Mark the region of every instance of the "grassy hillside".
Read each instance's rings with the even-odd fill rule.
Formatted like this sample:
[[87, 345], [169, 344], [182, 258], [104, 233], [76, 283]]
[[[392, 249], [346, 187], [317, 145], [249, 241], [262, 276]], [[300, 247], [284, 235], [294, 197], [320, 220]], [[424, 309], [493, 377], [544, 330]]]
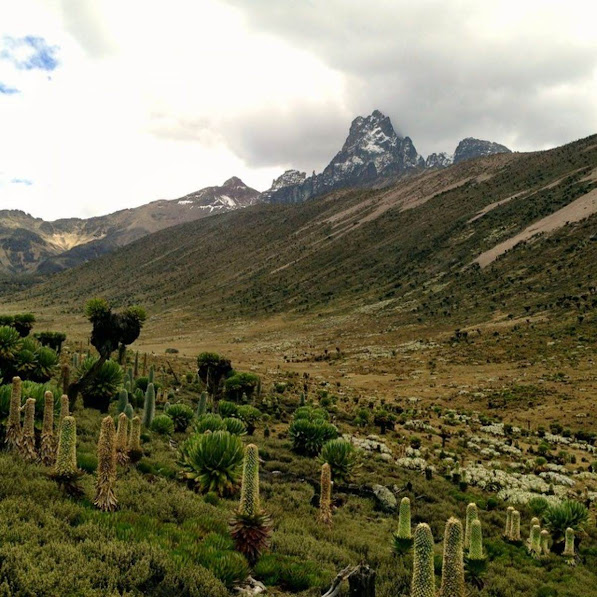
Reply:
[[[597, 214], [574, 221], [576, 202], [590, 200], [596, 186], [597, 136], [549, 152], [500, 155], [409, 178], [390, 188], [340, 192], [296, 206], [257, 206], [157, 233], [79, 268], [44, 280], [2, 279], [2, 312], [34, 311], [39, 319], [34, 330], [63, 330], [69, 335], [61, 360], [88, 349], [89, 326], [82, 313], [87, 298], [103, 295], [122, 305], [137, 302], [148, 308], [149, 318], [134, 348], [145, 351], [165, 392], [156, 414], [165, 414], [166, 400], [196, 408], [201, 389], [195, 378], [197, 353], [213, 349], [231, 358], [236, 369], [260, 375], [262, 394], [250, 400], [261, 412], [254, 435], [242, 437], [243, 445], [253, 441], [260, 449], [262, 505], [274, 520], [271, 546], [250, 572], [274, 595], [320, 596], [342, 568], [365, 562], [377, 571], [377, 597], [409, 596], [413, 555], [394, 555], [392, 535], [398, 525], [397, 501], [411, 499], [413, 526], [426, 521], [432, 530], [436, 589], [440, 581], [445, 520], [454, 515], [463, 520], [468, 502], [478, 504], [488, 565], [480, 577], [467, 565], [467, 593], [478, 597], [597, 597], [595, 511], [597, 480], [595, 347], [597, 342]], [[68, 497], [53, 480], [50, 469], [0, 449], [0, 595], [223, 596], [249, 572], [249, 565], [233, 548], [228, 525], [239, 499], [195, 491], [182, 477], [180, 446], [193, 432], [192, 427], [169, 436], [144, 428], [142, 459], [136, 464], [117, 468], [117, 512], [100, 512], [93, 506], [100, 413], [78, 404], [74, 412], [78, 427], [78, 465], [82, 470], [82, 496]], [[296, 451], [290, 428], [303, 393], [307, 404], [322, 409], [356, 450], [356, 464], [347, 482], [337, 479], [333, 491], [333, 528], [318, 523], [320, 460]], [[554, 534], [545, 507], [569, 499], [588, 505], [589, 519], [577, 536], [578, 557], [571, 561], [556, 553], [533, 557], [525, 546], [533, 515]], [[476, 259], [557, 213], [561, 227], [533, 236], [480, 267]], [[510, 504], [521, 512], [522, 542], [504, 540], [505, 511]], [[397, 502], [386, 508], [371, 489], [381, 485]], [[4, 429], [8, 392], [0, 390], [0, 431]]]
[[565, 225], [572, 217], [562, 211], [561, 226], [547, 234], [537, 234], [480, 269], [475, 259], [544, 218], [590, 194], [597, 186], [597, 137], [591, 137], [548, 152], [498, 155], [409, 178], [388, 189], [337, 192], [293, 207], [258, 206], [161, 231], [107, 256], [52, 278], [26, 295], [40, 306], [78, 305], [89, 295], [103, 295], [119, 303], [140, 302], [151, 304], [153, 312], [181, 312], [193, 319], [262, 315], [282, 312], [298, 314], [328, 307], [338, 311], [376, 303], [399, 322], [411, 323], [426, 319], [439, 320], [448, 317], [463, 325], [489, 319], [498, 311], [516, 315], [553, 309], [580, 296], [580, 309], [592, 308], [595, 279], [597, 215]]
[[[269, 595], [320, 596], [341, 569], [364, 561], [376, 570], [378, 597], [409, 596], [413, 554], [394, 555], [392, 535], [397, 527], [397, 507], [381, 508], [383, 502], [359, 490], [380, 485], [399, 500], [406, 496], [411, 500], [413, 525], [427, 521], [434, 536], [436, 583], [440, 581], [444, 524], [451, 515], [464, 520], [467, 503], [476, 502], [482, 522], [487, 568], [480, 576], [466, 574], [469, 595], [508, 597], [518, 595], [572, 597], [597, 595], [594, 570], [597, 563], [597, 546], [593, 518], [578, 538], [579, 558], [573, 566], [557, 553], [534, 559], [525, 545], [531, 519], [543, 505], [518, 503], [520, 490], [507, 494], [518, 470], [541, 484], [548, 499], [573, 491], [559, 481], [564, 477], [575, 480], [574, 490], [594, 485], [594, 475], [572, 471], [586, 471], [584, 444], [566, 448], [569, 459], [560, 467], [550, 491], [540, 475], [549, 468], [532, 463], [522, 468], [520, 455], [507, 452], [508, 440], [490, 433], [495, 416], [476, 419], [471, 408], [446, 408], [435, 402], [396, 399], [385, 406], [396, 415], [396, 428], [380, 435], [372, 416], [366, 421], [360, 411], [370, 412], [368, 401], [349, 389], [280, 371], [263, 379], [262, 397], [254, 401], [264, 415], [253, 435], [242, 437], [244, 443], [256, 443], [261, 453], [261, 503], [273, 520], [272, 545], [254, 567], [251, 575], [267, 585]], [[223, 597], [250, 572], [247, 563], [233, 548], [227, 526], [238, 503], [238, 495], [224, 498], [197, 492], [182, 480], [178, 448], [193, 432], [191, 427], [170, 437], [143, 429], [143, 455], [138, 464], [118, 467], [115, 491], [119, 503], [117, 512], [100, 512], [93, 505], [97, 464], [97, 446], [101, 413], [78, 405], [74, 412], [78, 429], [77, 462], [82, 471], [81, 496], [69, 497], [50, 476], [51, 468], [25, 463], [20, 456], [0, 451], [0, 533], [0, 595], [124, 595]], [[319, 461], [295, 452], [288, 426], [305, 390], [308, 403], [326, 409], [339, 430], [357, 442], [356, 465], [347, 483], [339, 478], [333, 490], [333, 524], [330, 529], [318, 521]], [[171, 401], [196, 407], [199, 387], [190, 380], [177, 385], [173, 377], [162, 370], [163, 359], [152, 360]], [[513, 503], [521, 512], [523, 542], [504, 540], [505, 507]], [[513, 429], [512, 446], [532, 454], [543, 440], [535, 434]], [[491, 486], [481, 486], [474, 472], [484, 467], [505, 476]], [[173, 360], [180, 379], [192, 371], [190, 362]], [[555, 443], [545, 453], [550, 464], [562, 461]], [[499, 457], [480, 450], [476, 442], [499, 452]], [[417, 462], [423, 458], [431, 474], [424, 475]], [[526, 399], [519, 389], [513, 399]], [[161, 401], [156, 414], [165, 412]], [[116, 416], [116, 402], [110, 412]]]

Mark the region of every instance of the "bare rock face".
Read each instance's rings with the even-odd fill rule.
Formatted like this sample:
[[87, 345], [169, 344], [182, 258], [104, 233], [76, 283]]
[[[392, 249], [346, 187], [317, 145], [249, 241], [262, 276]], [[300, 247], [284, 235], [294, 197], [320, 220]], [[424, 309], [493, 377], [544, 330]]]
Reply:
[[458, 145], [453, 155], [444, 152], [433, 153], [425, 160], [419, 155], [410, 137], [401, 137], [395, 131], [389, 118], [376, 109], [372, 114], [355, 118], [350, 127], [349, 133], [341, 149], [321, 173], [307, 177], [305, 173], [294, 170], [288, 170], [273, 182], [271, 187], [261, 195], [262, 201], [272, 203], [295, 203], [310, 199], [340, 188], [368, 186], [380, 181], [395, 179], [409, 173], [425, 169], [442, 169], [465, 160], [511, 151], [506, 147], [496, 143], [470, 138], [462, 140]]
[[433, 169], [444, 168], [450, 166], [453, 162], [453, 156], [448, 154], [444, 152], [438, 153], [433, 153], [428, 156], [425, 162], [425, 167], [428, 169]]
[[454, 153], [453, 163], [456, 164], [460, 162], [472, 159], [500, 153], [511, 153], [511, 150], [505, 146], [497, 143], [473, 138], [469, 137], [462, 140], [458, 145]]
[[371, 115], [364, 117], [360, 116], [354, 119], [351, 125], [348, 136], [342, 148], [334, 157], [322, 173], [308, 177], [294, 170], [286, 172], [274, 182], [271, 188], [262, 194], [264, 201], [272, 203], [292, 203], [305, 200], [339, 188], [365, 185], [381, 178], [401, 175], [409, 171], [423, 168], [425, 164], [423, 159], [416, 150], [410, 137], [401, 137], [395, 131], [389, 118], [376, 109]]

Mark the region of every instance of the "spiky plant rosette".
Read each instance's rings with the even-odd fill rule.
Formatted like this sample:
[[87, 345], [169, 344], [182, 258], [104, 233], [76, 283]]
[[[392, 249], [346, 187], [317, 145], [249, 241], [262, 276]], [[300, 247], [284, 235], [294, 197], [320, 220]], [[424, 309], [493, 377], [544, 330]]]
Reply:
[[245, 556], [247, 560], [252, 566], [256, 563], [263, 551], [268, 548], [272, 530], [271, 525], [271, 518], [263, 511], [252, 515], [244, 514], [239, 511], [237, 511], [231, 524], [231, 534], [235, 542], [236, 549]]
[[240, 505], [231, 522], [231, 534], [235, 542], [236, 549], [245, 556], [252, 566], [256, 563], [262, 553], [269, 545], [269, 540], [271, 533], [271, 521], [268, 515], [261, 509], [259, 495], [259, 460], [258, 447], [250, 443], [246, 448], [243, 464], [243, 468]]
[[354, 469], [356, 458], [356, 452], [354, 446], [348, 441], [342, 438], [337, 438], [329, 441], [324, 444], [319, 459], [320, 462], [325, 462], [329, 464], [332, 470], [333, 476], [336, 481], [345, 482], [350, 478], [353, 467]]
[[544, 513], [544, 518], [545, 526], [551, 533], [556, 544], [562, 543], [565, 538], [566, 529], [569, 527], [576, 531], [582, 531], [588, 520], [588, 510], [584, 504], [574, 500], [564, 500], [561, 503], [548, 507]]
[[180, 463], [184, 469], [184, 476], [202, 493], [214, 492], [221, 496], [231, 495], [236, 491], [240, 474], [242, 469], [243, 453], [243, 444], [239, 437], [231, 434], [227, 431], [220, 430], [212, 433], [195, 434], [190, 436], [180, 447]]

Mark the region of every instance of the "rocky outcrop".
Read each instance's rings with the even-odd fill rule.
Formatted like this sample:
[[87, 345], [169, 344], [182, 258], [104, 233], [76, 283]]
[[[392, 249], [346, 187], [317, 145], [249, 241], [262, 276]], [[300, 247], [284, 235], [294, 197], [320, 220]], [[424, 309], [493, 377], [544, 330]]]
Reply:
[[497, 143], [484, 140], [481, 140], [469, 137], [460, 141], [454, 153], [453, 162], [455, 164], [468, 160], [500, 153], [510, 153], [512, 151], [503, 145]]
[[395, 131], [389, 118], [376, 109], [372, 114], [366, 117], [359, 116], [353, 120], [346, 140], [342, 148], [334, 157], [322, 173], [308, 177], [303, 173], [292, 170], [286, 172], [273, 183], [271, 188], [262, 194], [263, 201], [273, 203], [293, 203], [305, 200], [339, 188], [364, 186], [381, 178], [399, 176], [408, 172], [424, 168], [425, 162], [416, 150], [410, 137], [401, 137]]

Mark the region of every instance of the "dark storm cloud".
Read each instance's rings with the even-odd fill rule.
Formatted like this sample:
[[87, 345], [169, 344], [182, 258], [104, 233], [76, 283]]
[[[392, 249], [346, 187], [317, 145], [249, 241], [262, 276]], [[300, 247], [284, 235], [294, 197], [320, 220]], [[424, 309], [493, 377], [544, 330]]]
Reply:
[[[319, 160], [339, 148], [353, 116], [369, 113], [377, 107], [390, 116], [397, 131], [410, 136], [420, 152], [453, 151], [458, 140], [470, 136], [494, 140], [520, 150], [536, 149], [563, 143], [596, 132], [595, 74], [597, 70], [597, 43], [576, 37], [557, 16], [556, 9], [581, 21], [589, 17], [578, 1], [573, 7], [546, 3], [422, 2], [379, 1], [366, 3], [340, 0], [290, 2], [277, 0], [226, 0], [244, 13], [252, 29], [279, 37], [318, 56], [325, 64], [347, 76], [348, 83], [346, 102], [349, 112], [339, 114], [334, 106], [323, 107], [321, 112], [306, 111], [295, 125], [287, 118], [272, 136], [271, 115], [263, 114], [237, 123], [237, 135], [231, 146], [250, 163], [275, 164], [280, 154], [291, 161], [324, 165]], [[309, 160], [309, 152], [315, 152], [318, 158]]]

